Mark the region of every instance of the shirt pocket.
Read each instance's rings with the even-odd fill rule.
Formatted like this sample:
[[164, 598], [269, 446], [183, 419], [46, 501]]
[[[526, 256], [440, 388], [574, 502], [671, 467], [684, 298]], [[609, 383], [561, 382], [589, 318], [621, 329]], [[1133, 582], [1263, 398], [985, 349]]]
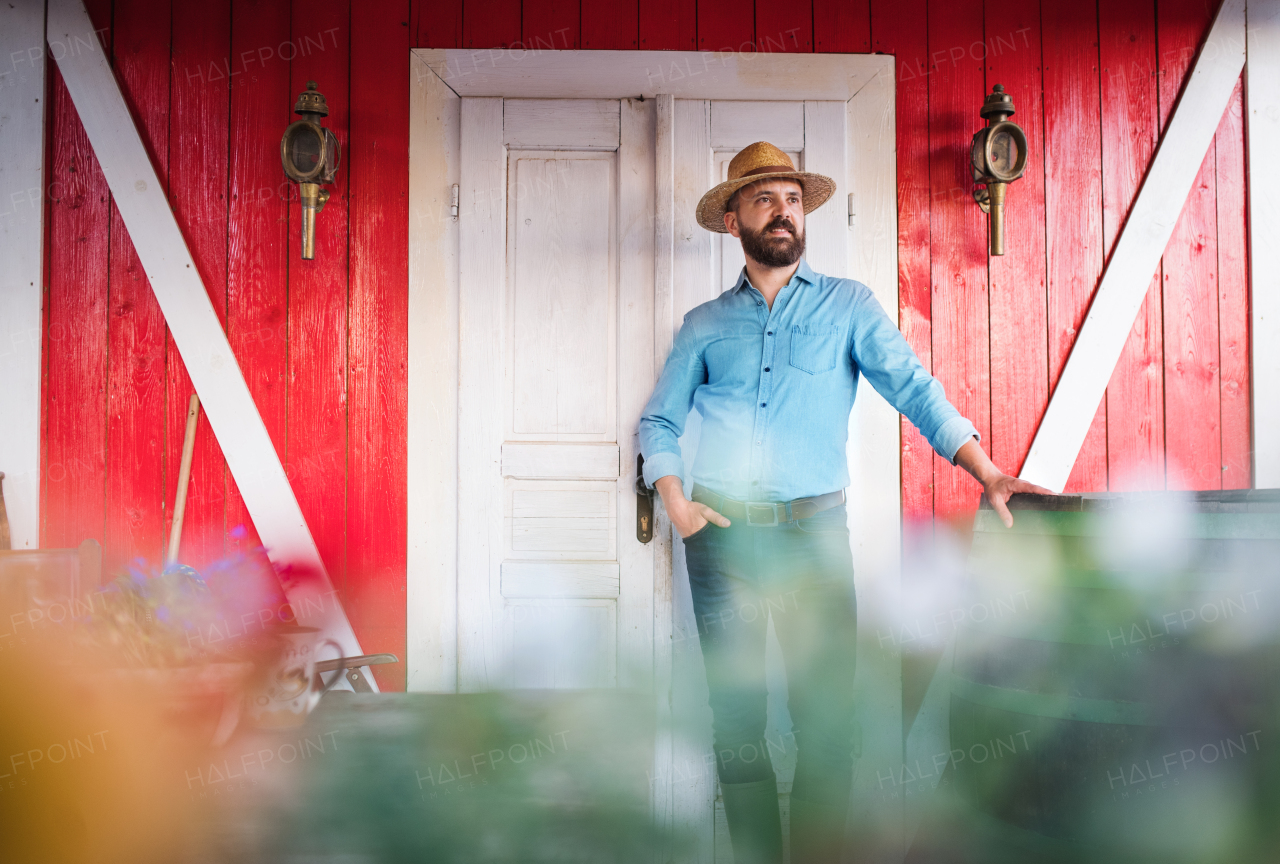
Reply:
[[832, 370], [837, 364], [844, 343], [842, 327], [836, 325], [806, 325], [792, 327], [790, 353], [790, 365], [810, 374], [820, 374]]

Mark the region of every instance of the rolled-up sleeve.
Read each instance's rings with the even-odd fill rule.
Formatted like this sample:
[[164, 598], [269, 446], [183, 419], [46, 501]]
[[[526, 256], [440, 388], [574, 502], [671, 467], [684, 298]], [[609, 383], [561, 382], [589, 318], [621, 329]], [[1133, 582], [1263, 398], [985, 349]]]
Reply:
[[706, 367], [694, 324], [686, 316], [668, 357], [660, 378], [639, 422], [639, 442], [644, 461], [643, 473], [645, 482], [650, 486], [663, 476], [674, 475], [683, 480], [683, 458], [678, 440], [683, 433], [686, 421], [692, 406], [694, 393], [707, 379]]
[[956, 452], [969, 440], [980, 436], [973, 424], [959, 413], [948, 401], [941, 383], [924, 368], [915, 353], [868, 288], [859, 284], [860, 296], [854, 308], [851, 354], [861, 373], [890, 404], [914, 424], [936, 452], [954, 464]]

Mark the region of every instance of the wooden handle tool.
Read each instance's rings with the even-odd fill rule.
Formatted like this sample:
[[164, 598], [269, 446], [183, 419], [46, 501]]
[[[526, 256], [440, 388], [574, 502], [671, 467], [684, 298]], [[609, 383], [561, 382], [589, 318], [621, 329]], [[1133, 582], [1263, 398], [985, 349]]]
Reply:
[[173, 517], [166, 558], [166, 565], [175, 563], [178, 557], [188, 489], [199, 409], [199, 396], [192, 394], [189, 404]]

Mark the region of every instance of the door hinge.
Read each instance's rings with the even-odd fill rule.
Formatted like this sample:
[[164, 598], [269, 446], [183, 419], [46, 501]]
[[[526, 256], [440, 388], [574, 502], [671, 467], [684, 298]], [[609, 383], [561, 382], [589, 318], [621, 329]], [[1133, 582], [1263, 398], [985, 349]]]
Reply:
[[854, 193], [850, 192], [848, 195], [847, 218], [849, 228], [854, 227], [855, 221], [855, 198]]
[[457, 222], [459, 217], [459, 208], [460, 192], [458, 184], [454, 184], [451, 188], [451, 195], [450, 214], [453, 221]]

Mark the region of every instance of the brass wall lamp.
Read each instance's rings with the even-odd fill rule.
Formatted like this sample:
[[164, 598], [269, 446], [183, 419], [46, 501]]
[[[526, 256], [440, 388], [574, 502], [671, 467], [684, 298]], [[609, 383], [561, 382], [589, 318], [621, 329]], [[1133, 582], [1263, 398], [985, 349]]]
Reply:
[[1008, 184], [1020, 178], [1025, 171], [1028, 153], [1026, 134], [1019, 125], [1007, 119], [1015, 113], [1013, 101], [1001, 85], [995, 84], [992, 93], [985, 98], [979, 115], [988, 121], [987, 127], [980, 130], [974, 135], [971, 146], [971, 164], [974, 182], [986, 185], [974, 190], [973, 196], [983, 211], [989, 214], [989, 250], [991, 255], [1004, 255], [1004, 208]]
[[339, 143], [333, 131], [320, 125], [320, 118], [329, 114], [325, 97], [316, 90], [316, 82], [309, 81], [305, 92], [300, 95], [294, 109], [303, 119], [288, 126], [281, 140], [281, 157], [284, 171], [289, 178], [298, 183], [302, 212], [302, 259], [309, 260], [314, 258], [316, 214], [322, 210], [331, 194], [320, 185], [331, 183], [339, 166], [341, 156]]

